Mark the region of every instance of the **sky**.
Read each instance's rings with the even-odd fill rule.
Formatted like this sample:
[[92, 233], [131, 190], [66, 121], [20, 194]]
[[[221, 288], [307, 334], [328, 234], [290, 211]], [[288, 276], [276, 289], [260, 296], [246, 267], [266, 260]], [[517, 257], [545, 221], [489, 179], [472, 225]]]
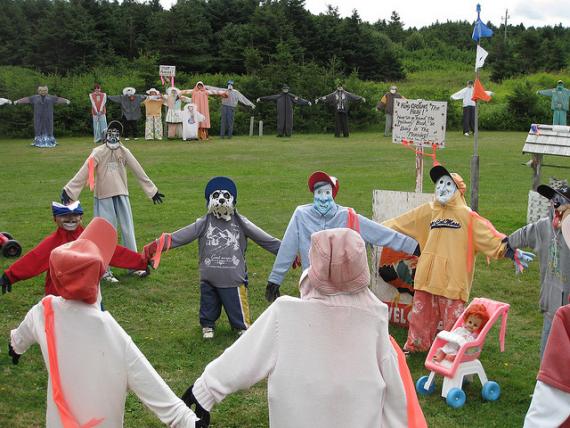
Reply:
[[[469, 0], [352, 0], [306, 0], [305, 7], [314, 14], [325, 12], [328, 4], [338, 7], [341, 16], [351, 16], [353, 8], [357, 10], [362, 20], [372, 22], [382, 19], [389, 20], [392, 10], [397, 11], [405, 27], [420, 27], [429, 25], [437, 21], [442, 22], [449, 20], [456, 21], [461, 20], [474, 21], [476, 17], [475, 9], [477, 2]], [[522, 23], [527, 27], [532, 26], [541, 26], [562, 24], [566, 27], [570, 27], [570, 8], [567, 0], [480, 0], [482, 9], [481, 17], [484, 22], [490, 21], [497, 26], [504, 21], [505, 12], [508, 8], [509, 23], [515, 25]], [[161, 0], [163, 7], [168, 8], [178, 0]]]

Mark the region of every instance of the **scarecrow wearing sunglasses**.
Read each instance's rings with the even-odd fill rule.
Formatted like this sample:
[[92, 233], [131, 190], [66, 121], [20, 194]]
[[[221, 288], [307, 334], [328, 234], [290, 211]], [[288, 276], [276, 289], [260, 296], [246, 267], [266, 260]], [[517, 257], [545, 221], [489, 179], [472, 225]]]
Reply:
[[227, 314], [232, 328], [240, 333], [246, 330], [251, 324], [247, 292], [248, 280], [245, 256], [248, 238], [273, 254], [278, 254], [281, 241], [268, 234], [237, 212], [235, 206], [237, 202], [237, 189], [235, 183], [227, 177], [214, 177], [206, 185], [205, 196], [208, 213], [193, 223], [172, 233], [164, 233], [160, 238], [144, 246], [145, 257], [154, 258], [156, 268], [162, 252], [188, 244], [197, 239], [199, 243], [200, 289], [200, 322], [204, 339], [214, 338], [214, 327], [223, 307]]

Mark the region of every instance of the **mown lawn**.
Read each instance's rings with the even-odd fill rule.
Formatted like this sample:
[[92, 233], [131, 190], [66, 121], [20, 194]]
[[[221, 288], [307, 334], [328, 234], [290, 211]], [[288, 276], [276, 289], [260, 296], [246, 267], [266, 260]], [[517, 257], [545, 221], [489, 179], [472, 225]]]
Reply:
[[[130, 177], [131, 200], [139, 249], [162, 232], [175, 230], [192, 222], [205, 212], [204, 185], [214, 175], [230, 175], [238, 185], [238, 210], [273, 235], [281, 237], [295, 206], [312, 201], [306, 185], [307, 175], [320, 168], [340, 178], [339, 204], [353, 207], [362, 214], [372, 216], [372, 189], [414, 191], [414, 155], [378, 134], [360, 133], [345, 139], [335, 139], [328, 135], [294, 135], [292, 139], [235, 137], [231, 140], [214, 139], [207, 143], [133, 141], [126, 143], [166, 197], [164, 205], [154, 205], [145, 197], [134, 178]], [[117, 271], [120, 283], [116, 285], [102, 284], [106, 306], [176, 393], [181, 394], [200, 374], [206, 365], [235, 340], [224, 314], [219, 322], [216, 338], [208, 343], [202, 340], [198, 317], [197, 245], [193, 244], [164, 255], [160, 269], [146, 279], [135, 279]], [[482, 256], [478, 261], [472, 297], [483, 296], [508, 302], [512, 305], [509, 317], [505, 354], [498, 351], [498, 328], [492, 330], [481, 358], [489, 377], [501, 384], [502, 396], [498, 402], [483, 403], [477, 381], [466, 389], [468, 402], [461, 410], [453, 410], [437, 395], [419, 399], [431, 427], [520, 427], [529, 404], [539, 363], [538, 349], [542, 320], [538, 310], [538, 264], [517, 278], [510, 260], [492, 261], [489, 267]], [[62, 186], [74, 175], [93, 147], [90, 138], [60, 139], [57, 149], [37, 149], [29, 146], [30, 140], [0, 140], [0, 230], [12, 233], [27, 251], [54, 229], [49, 202], [59, 199]], [[23, 356], [18, 366], [12, 366], [6, 352], [10, 329], [15, 328], [26, 313], [42, 296], [44, 278], [38, 277], [15, 285], [12, 293], [0, 297], [0, 427], [38, 427], [44, 425], [47, 374], [39, 349], [36, 345]], [[480, 138], [481, 171], [480, 212], [493, 221], [498, 230], [508, 234], [525, 224], [527, 195], [531, 182], [531, 170], [521, 164], [529, 159], [521, 153], [525, 133], [485, 133]], [[212, 427], [263, 427], [268, 425], [265, 383], [231, 396], [215, 407], [212, 416]], [[251, 282], [250, 299], [254, 316], [258, 316], [267, 306], [264, 296], [266, 282], [274, 257], [252, 243], [247, 254]], [[451, 170], [459, 172], [468, 183], [473, 140], [450, 131], [446, 149], [439, 152], [438, 158]], [[163, 425], [131, 394], [126, 405], [125, 427], [157, 427]], [[423, 365], [424, 355], [414, 355], [408, 360], [414, 379], [426, 373]], [[301, 272], [293, 270], [282, 287], [282, 293], [297, 295], [296, 284]], [[92, 216], [92, 197], [86, 188], [82, 194], [86, 225]], [[544, 176], [568, 177], [565, 169], [545, 167]], [[546, 164], [570, 166], [567, 159], [548, 158]], [[401, 344], [406, 336], [404, 330], [392, 329], [392, 333]], [[424, 183], [426, 191], [432, 189], [427, 166]], [[9, 266], [10, 261], [0, 257], [0, 269]]]

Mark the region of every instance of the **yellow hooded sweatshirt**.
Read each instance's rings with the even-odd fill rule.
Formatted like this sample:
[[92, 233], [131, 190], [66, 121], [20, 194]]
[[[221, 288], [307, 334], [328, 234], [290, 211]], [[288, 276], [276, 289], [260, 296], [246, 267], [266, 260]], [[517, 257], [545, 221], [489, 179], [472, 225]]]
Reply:
[[495, 259], [503, 257], [507, 248], [502, 239], [506, 236], [496, 231], [490, 222], [471, 210], [466, 204], [463, 195], [457, 190], [447, 204], [443, 205], [436, 201], [424, 204], [395, 218], [385, 221], [384, 225], [413, 238], [419, 243], [421, 252], [416, 269], [414, 289], [451, 299], [458, 299], [464, 302], [468, 300], [473, 279], [473, 269], [476, 253], [480, 252]]

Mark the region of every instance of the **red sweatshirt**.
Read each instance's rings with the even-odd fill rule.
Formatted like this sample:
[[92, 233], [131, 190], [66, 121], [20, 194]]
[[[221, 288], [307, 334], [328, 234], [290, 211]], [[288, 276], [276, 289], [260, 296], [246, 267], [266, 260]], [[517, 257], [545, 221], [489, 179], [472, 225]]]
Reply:
[[[28, 279], [47, 271], [45, 283], [45, 294], [59, 295], [53, 285], [49, 271], [49, 257], [52, 250], [61, 245], [76, 240], [83, 231], [81, 224], [75, 231], [69, 231], [59, 228], [53, 233], [44, 238], [39, 244], [14, 263], [4, 272], [12, 284], [19, 281]], [[147, 264], [143, 255], [130, 250], [122, 246], [117, 245], [110, 263], [111, 266], [121, 268], [137, 270], [143, 270], [147, 268]]]

